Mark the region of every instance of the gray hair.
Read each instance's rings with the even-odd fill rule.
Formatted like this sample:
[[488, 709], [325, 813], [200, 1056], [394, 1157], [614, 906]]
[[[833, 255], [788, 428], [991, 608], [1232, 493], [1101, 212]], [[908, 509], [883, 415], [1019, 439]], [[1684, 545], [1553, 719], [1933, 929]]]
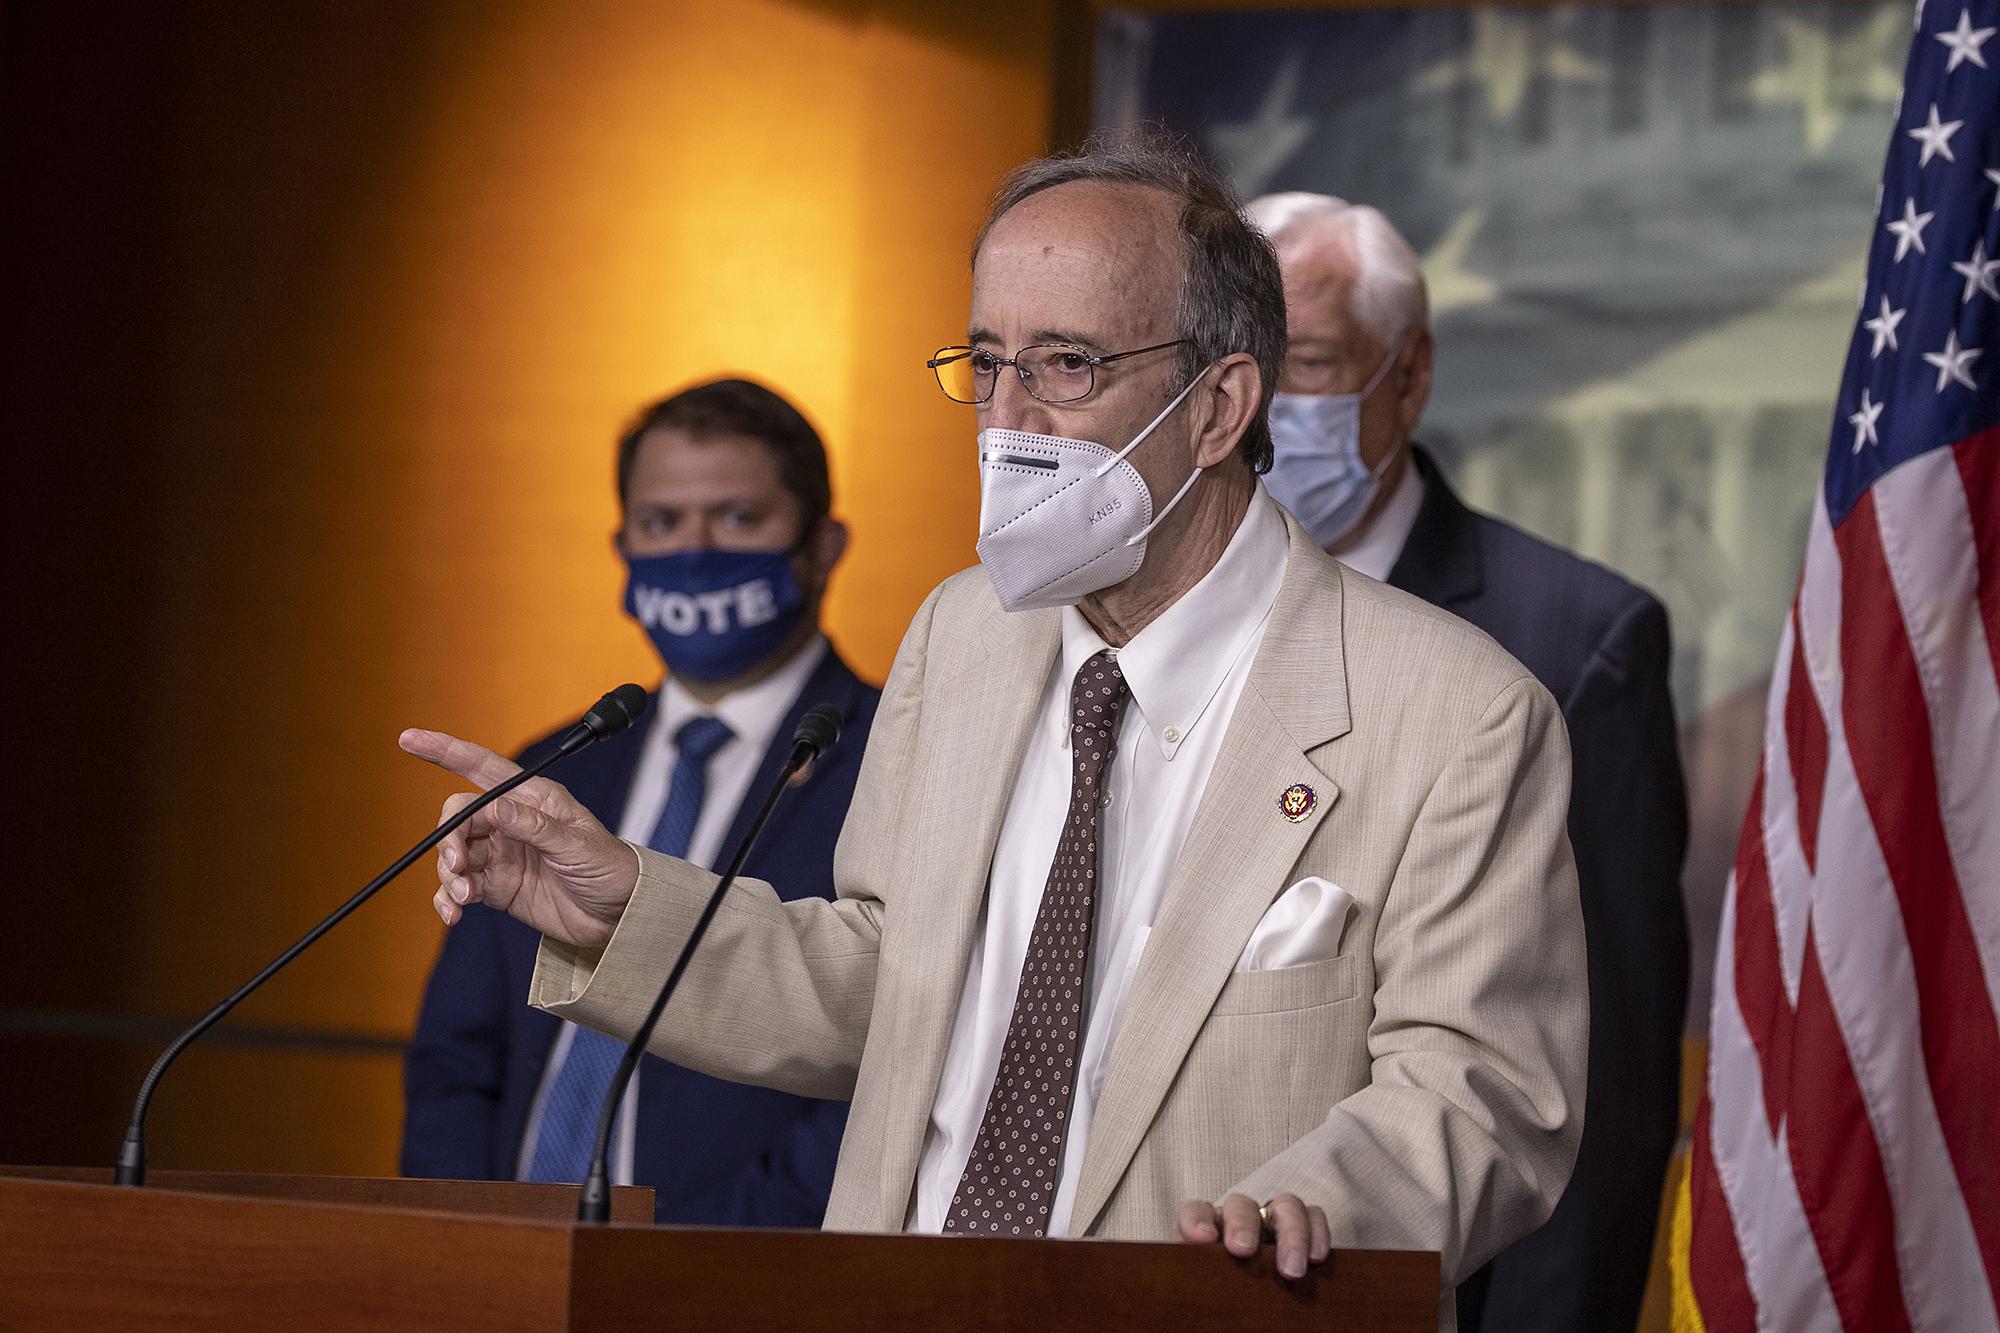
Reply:
[[1346, 236], [1358, 260], [1350, 312], [1356, 321], [1388, 347], [1412, 330], [1428, 327], [1428, 292], [1420, 261], [1412, 248], [1381, 210], [1366, 205], [1352, 204], [1333, 196], [1303, 192], [1286, 192], [1261, 196], [1247, 207], [1249, 218], [1276, 244], [1294, 236], [1326, 231]]
[[1251, 355], [1263, 381], [1257, 412], [1238, 445], [1238, 452], [1254, 473], [1267, 471], [1274, 453], [1268, 423], [1269, 403], [1285, 358], [1287, 337], [1283, 288], [1275, 253], [1266, 237], [1249, 223], [1231, 186], [1183, 140], [1152, 127], [1096, 133], [1074, 152], [1039, 158], [1018, 167], [1001, 182], [974, 247], [974, 257], [999, 218], [1026, 198], [1064, 183], [1091, 182], [1138, 185], [1158, 189], [1177, 201], [1183, 268], [1176, 315], [1183, 383], [1190, 382], [1221, 357], [1240, 352]]

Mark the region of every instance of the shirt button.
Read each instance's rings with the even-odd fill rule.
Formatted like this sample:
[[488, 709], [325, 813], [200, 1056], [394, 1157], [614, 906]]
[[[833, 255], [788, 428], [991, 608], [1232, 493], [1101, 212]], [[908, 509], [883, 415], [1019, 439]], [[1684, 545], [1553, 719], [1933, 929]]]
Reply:
[[1112, 803], [1112, 791], [1107, 784], [1101, 791], [1099, 799], [1099, 804], [1101, 808], [1108, 808]]
[[1163, 735], [1164, 740], [1171, 744], [1176, 743], [1181, 739], [1181, 731], [1176, 727], [1169, 727], [1164, 730]]

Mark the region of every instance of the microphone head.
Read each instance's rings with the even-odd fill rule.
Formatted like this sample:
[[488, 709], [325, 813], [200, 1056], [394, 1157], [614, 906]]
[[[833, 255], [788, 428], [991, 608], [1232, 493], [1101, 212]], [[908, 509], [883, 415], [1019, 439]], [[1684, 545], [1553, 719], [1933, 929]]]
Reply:
[[842, 719], [839, 710], [830, 704], [823, 703], [814, 706], [802, 717], [794, 737], [794, 747], [806, 746], [813, 758], [822, 754], [836, 742], [841, 730]]
[[640, 686], [628, 683], [620, 685], [600, 698], [582, 717], [582, 725], [597, 739], [611, 736], [628, 728], [644, 714], [646, 707], [646, 693]]

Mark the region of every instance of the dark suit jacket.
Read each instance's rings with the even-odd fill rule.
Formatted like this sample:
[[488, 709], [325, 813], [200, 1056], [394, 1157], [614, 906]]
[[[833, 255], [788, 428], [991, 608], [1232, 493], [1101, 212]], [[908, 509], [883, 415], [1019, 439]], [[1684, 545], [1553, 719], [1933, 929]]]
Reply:
[[[526, 1003], [539, 939], [534, 930], [490, 908], [473, 907], [449, 933], [428, 985], [405, 1067], [406, 1111], [401, 1170], [411, 1176], [507, 1180], [514, 1178], [533, 1100], [561, 1022]], [[824, 1211], [848, 1106], [717, 1080], [647, 1055], [640, 1066], [634, 1182], [655, 1188], [658, 1221], [715, 1225], [818, 1227]], [[832, 861], [879, 696], [829, 649], [776, 733], [723, 842], [724, 857], [733, 852], [790, 749], [792, 735], [806, 708], [825, 701], [839, 708], [844, 720], [840, 741], [814, 764], [807, 781], [781, 798], [743, 872], [775, 883], [786, 897], [833, 896]], [[617, 828], [644, 743], [644, 722], [556, 765], [550, 772], [602, 821]], [[542, 756], [566, 728], [528, 747], [523, 762]]]
[[1680, 1057], [1690, 953], [1679, 879], [1687, 840], [1687, 812], [1668, 677], [1671, 656], [1666, 611], [1656, 598], [1609, 571], [1463, 505], [1426, 453], [1414, 453], [1427, 489], [1417, 521], [1388, 581], [1484, 629], [1528, 668], [1562, 705], [1572, 748], [1574, 772], [1569, 823], [1587, 937], [1590, 1032], [1583, 1138], [1573, 1178], [1549, 1223], [1506, 1249], [1459, 1288], [1459, 1329], [1616, 1331], [1634, 1328], [1646, 1283], [1665, 1170], [1678, 1133]]

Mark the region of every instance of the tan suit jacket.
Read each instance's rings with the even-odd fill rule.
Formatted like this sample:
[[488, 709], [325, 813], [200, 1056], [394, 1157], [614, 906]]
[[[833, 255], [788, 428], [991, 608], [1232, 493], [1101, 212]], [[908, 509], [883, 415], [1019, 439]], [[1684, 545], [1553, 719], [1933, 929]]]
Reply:
[[[1568, 1178], [1580, 1130], [1587, 1018], [1582, 925], [1567, 834], [1568, 748], [1557, 704], [1515, 660], [1463, 621], [1338, 565], [1291, 522], [1283, 587], [1135, 974], [1088, 1138], [1071, 1228], [1073, 1235], [1169, 1239], [1183, 1201], [1291, 1191], [1327, 1209], [1334, 1245], [1441, 1251], [1446, 1288], [1548, 1215]], [[824, 1225], [841, 1231], [902, 1229], [984, 898], [993, 849], [1044, 682], [1060, 651], [1059, 611], [1005, 614], [977, 568], [941, 584], [914, 618], [887, 683], [837, 855], [838, 900], [781, 902], [764, 883], [740, 880], [726, 899], [651, 1045], [656, 1054], [713, 1075], [854, 1102]], [[624, 1036], [635, 1029], [715, 884], [707, 871], [645, 851], [638, 890], [601, 954], [544, 941], [531, 999], [560, 1016]], [[1287, 886], [1309, 874], [1340, 884], [1358, 904], [1336, 957], [1266, 972], [1232, 971], [1258, 919]], [[1301, 822], [1286, 819], [1279, 793], [1303, 781], [1318, 801]]]

